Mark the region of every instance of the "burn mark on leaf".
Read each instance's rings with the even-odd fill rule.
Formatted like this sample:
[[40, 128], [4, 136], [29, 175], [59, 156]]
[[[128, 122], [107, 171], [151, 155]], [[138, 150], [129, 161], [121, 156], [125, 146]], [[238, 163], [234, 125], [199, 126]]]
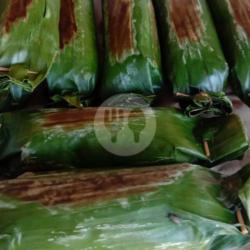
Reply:
[[9, 32], [11, 29], [14, 23], [21, 19], [26, 17], [27, 15], [27, 10], [29, 6], [32, 2], [32, 0], [11, 0], [9, 6], [7, 14], [5, 19], [5, 23], [4, 26], [6, 30], [6, 32]]
[[62, 50], [65, 46], [66, 45], [70, 43], [77, 31], [77, 27], [75, 15], [75, 11], [74, 4], [73, 0], [61, 0], [60, 15], [59, 27], [60, 33], [60, 47]]
[[134, 48], [133, 31], [133, 26], [132, 21], [133, 23], [132, 15], [133, 9], [132, 0], [107, 0], [108, 22], [108, 39], [109, 49], [111, 52], [113, 57], [117, 60], [122, 60], [124, 56]]
[[135, 169], [127, 169], [125, 170], [88, 173], [84, 172], [75, 172], [57, 173], [38, 175], [24, 176], [15, 180], [3, 181], [0, 184], [0, 192], [5, 195], [23, 200], [24, 201], [36, 201], [48, 206], [51, 206], [61, 204], [88, 204], [120, 198], [125, 198], [132, 195], [136, 195], [156, 190], [168, 181], [172, 181], [176, 178], [176, 174], [183, 171], [187, 171], [191, 168], [188, 164], [170, 166], [158, 167], [156, 172], [154, 167]]
[[249, 39], [250, 39], [250, 4], [249, 0], [229, 0], [230, 3], [237, 23], [241, 26], [244, 31]]
[[96, 111], [97, 110], [91, 109], [84, 110], [78, 109], [71, 110], [64, 110], [60, 111], [50, 112], [46, 115], [46, 119], [44, 125], [46, 127], [52, 127], [57, 125], [61, 125], [63, 126], [69, 124], [67, 125], [74, 124], [76, 127], [78, 123], [81, 123], [82, 125], [86, 122], [95, 120], [94, 119], [94, 118]]
[[[99, 122], [97, 121], [103, 122], [106, 124], [113, 121], [109, 121], [107, 115], [107, 111], [111, 112], [115, 111], [117, 115], [118, 116], [114, 117], [114, 121], [119, 121], [119, 120], [123, 121], [124, 118], [130, 118], [143, 116], [142, 112], [135, 110], [118, 109], [108, 108], [103, 108], [103, 112], [100, 112], [101, 108], [97, 109], [93, 108], [84, 108], [86, 109], [65, 110], [67, 109], [60, 111], [52, 111], [47, 114], [46, 117], [45, 121], [43, 125], [45, 127], [51, 127], [59, 125], [69, 129], [74, 128], [83, 127], [85, 123], [86, 124], [88, 123]], [[97, 112], [98, 110], [98, 114], [97, 116]]]
[[199, 6], [197, 0], [171, 0], [170, 3], [170, 14], [171, 22], [173, 25], [175, 31], [180, 42], [190, 41], [193, 42], [198, 42], [201, 38], [202, 33], [204, 29], [203, 26], [201, 18], [201, 14], [199, 8]]

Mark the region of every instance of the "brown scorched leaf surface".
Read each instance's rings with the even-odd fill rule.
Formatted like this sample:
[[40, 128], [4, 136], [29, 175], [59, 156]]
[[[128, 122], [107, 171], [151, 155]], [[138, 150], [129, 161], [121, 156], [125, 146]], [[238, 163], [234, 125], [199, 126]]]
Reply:
[[238, 24], [239, 25], [240, 25], [246, 34], [249, 39], [250, 37], [250, 1], [248, 0], [229, 0], [233, 13]]
[[11, 0], [10, 3], [8, 11], [6, 16], [5, 23], [4, 27], [5, 25], [6, 32], [9, 32], [16, 21], [17, 21], [22, 18], [25, 18], [27, 14], [27, 9], [32, 2], [32, 0]]
[[131, 0], [122, 0], [116, 1], [112, 0], [108, 0], [107, 5], [108, 3], [109, 29], [109, 48], [114, 57], [118, 60], [122, 58], [126, 52], [133, 50], [134, 46], [133, 31], [133, 20], [132, 16], [133, 12], [133, 5]]
[[171, 0], [170, 3], [171, 8], [170, 9], [170, 15], [173, 25], [174, 28], [180, 42], [185, 42], [183, 41], [187, 40], [195, 42], [200, 40], [202, 35], [203, 27], [202, 22], [200, 16], [201, 15], [198, 4], [197, 0]]
[[60, 48], [63, 49], [65, 45], [67, 45], [72, 39], [77, 31], [77, 27], [75, 15], [74, 3], [73, 0], [61, 0], [60, 17], [59, 27], [60, 33]]

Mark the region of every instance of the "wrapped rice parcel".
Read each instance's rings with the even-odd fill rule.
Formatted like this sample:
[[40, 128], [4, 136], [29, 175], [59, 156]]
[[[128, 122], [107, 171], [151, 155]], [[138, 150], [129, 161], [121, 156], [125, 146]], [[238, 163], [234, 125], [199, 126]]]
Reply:
[[175, 95], [181, 99], [187, 95], [195, 95], [204, 92], [208, 96], [209, 102], [203, 103], [203, 99], [199, 102], [198, 98], [196, 98], [193, 109], [201, 107], [206, 110], [213, 111], [214, 107], [221, 106], [222, 113], [226, 111], [230, 113], [232, 111], [232, 107], [224, 92], [226, 86], [228, 75], [228, 66], [225, 60], [216, 32], [215, 28], [213, 23], [205, 0], [155, 0], [156, 11], [158, 18], [162, 41], [164, 55], [169, 79], [172, 85], [172, 89]]
[[22, 0], [18, 1], [2, 0], [0, 11], [0, 27], [1, 25], [0, 37], [0, 108], [3, 109], [14, 103], [18, 103], [29, 94], [45, 79], [50, 68], [56, 56], [59, 38], [58, 28], [60, 1], [58, 0], [51, 1], [41, 0]]
[[103, 80], [101, 88], [101, 94], [102, 98], [106, 98], [115, 94], [128, 93], [133, 93], [142, 94], [146, 96], [154, 95], [161, 89], [163, 81], [162, 78], [160, 48], [158, 38], [157, 29], [154, 11], [151, 0], [104, 0], [104, 4], [105, 36], [105, 60], [104, 65]]
[[96, 33], [95, 25], [93, 0], [62, 0], [60, 10], [60, 21], [59, 25], [60, 39], [60, 52], [50, 71], [47, 79], [49, 88], [54, 97], [53, 99], [63, 99], [74, 106], [80, 106], [84, 105], [86, 100], [91, 96], [95, 88], [97, 77], [98, 62], [97, 55]]
[[233, 200], [234, 205], [233, 207], [236, 212], [237, 218], [239, 223], [239, 227], [242, 233], [246, 235], [249, 235], [250, 222], [249, 223], [250, 215], [250, 166], [249, 164], [245, 166], [238, 172], [233, 176], [229, 177], [228, 180], [225, 181], [226, 185], [224, 185], [226, 189], [227, 193], [227, 199]]
[[188, 117], [178, 110], [171, 108], [121, 108], [95, 108], [60, 110], [43, 110], [35, 112], [29, 111], [6, 113], [0, 116], [1, 132], [0, 150], [1, 174], [9, 172], [18, 173], [30, 168], [40, 169], [70, 168], [102, 167], [111, 166], [115, 167], [126, 166], [137, 166], [185, 162], [194, 163], [203, 163], [209, 166], [219, 162], [240, 158], [248, 148], [248, 139], [240, 119], [235, 115], [213, 119], [192, 118]]
[[250, 106], [250, 2], [247, 0], [212, 0], [208, 2], [210, 5], [214, 18], [216, 24], [224, 47], [226, 56], [230, 64], [232, 71], [231, 77], [235, 92]]
[[0, 249], [25, 250], [31, 246], [38, 250], [51, 249], [55, 250], [78, 249], [108, 249], [141, 250], [164, 249], [192, 249], [213, 250], [240, 249], [249, 245], [250, 237], [242, 235], [235, 225], [236, 221], [235, 214], [224, 204], [220, 198], [223, 191], [219, 176], [202, 167], [184, 164], [168, 166], [155, 167], [123, 169], [109, 171], [85, 172], [65, 172], [37, 175], [26, 175], [16, 179], [0, 182], [0, 206], [1, 220]]

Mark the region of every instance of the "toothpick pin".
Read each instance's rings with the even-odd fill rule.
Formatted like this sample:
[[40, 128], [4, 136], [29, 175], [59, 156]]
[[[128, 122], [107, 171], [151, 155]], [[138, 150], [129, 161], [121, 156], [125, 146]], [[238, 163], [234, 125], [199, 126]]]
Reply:
[[[10, 72], [10, 69], [5, 67], [0, 67], [0, 73], [6, 73]], [[28, 70], [27, 73], [31, 75], [36, 75], [39, 73], [37, 72], [36, 72]]]
[[211, 153], [209, 148], [208, 141], [204, 141], [204, 147], [205, 153], [208, 158], [211, 156]]
[[249, 233], [247, 227], [246, 228], [242, 213], [240, 207], [238, 210], [237, 208], [236, 216], [237, 214], [237, 218], [241, 226], [240, 227], [241, 233], [245, 235]]
[[176, 95], [176, 97], [190, 97], [190, 95], [183, 93], [178, 92], [174, 95]]
[[0, 73], [6, 73], [10, 71], [9, 68], [0, 67]]

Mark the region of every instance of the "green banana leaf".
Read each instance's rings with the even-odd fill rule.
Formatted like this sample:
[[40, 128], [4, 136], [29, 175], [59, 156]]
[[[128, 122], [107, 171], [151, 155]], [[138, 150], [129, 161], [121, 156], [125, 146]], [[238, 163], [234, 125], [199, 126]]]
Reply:
[[126, 93], [134, 93], [146, 95], [153, 95], [159, 92], [163, 84], [161, 62], [160, 48], [158, 38], [157, 29], [154, 11], [151, 0], [123, 0], [117, 1], [109, 0], [105, 0], [103, 10], [105, 25], [105, 58], [103, 74], [103, 80], [101, 88], [101, 97], [104, 99], [115, 94]]
[[249, 222], [250, 220], [250, 165], [247, 165], [240, 171], [239, 176], [240, 177], [242, 182], [241, 183], [241, 187], [238, 193], [239, 198], [245, 209], [248, 217]]
[[66, 100], [69, 103], [74, 106], [82, 106], [85, 100], [91, 96], [95, 88], [96, 83], [98, 66], [97, 49], [95, 31], [94, 8], [92, 0], [73, 0], [68, 1], [61, 1], [60, 22], [59, 30], [60, 32], [60, 50], [59, 55], [53, 65], [47, 77], [49, 89], [57, 98]]
[[228, 192], [227, 199], [236, 205], [233, 206], [239, 209], [245, 208], [243, 209], [242, 218], [243, 218], [241, 223], [245, 226], [245, 224], [248, 228], [248, 232], [249, 232], [250, 226], [250, 166], [249, 164], [246, 166], [232, 177], [227, 178], [229, 179], [227, 185], [224, 185], [224, 190]]
[[210, 7], [214, 17], [214, 19], [224, 47], [225, 53], [230, 65], [232, 73], [231, 76], [234, 87], [235, 92], [250, 106], [250, 82], [249, 78], [250, 74], [250, 33], [249, 26], [250, 28], [249, 13], [249, 0], [209, 0]]
[[209, 248], [212, 250], [248, 250], [250, 247], [249, 236], [237, 235], [225, 235], [227, 236], [221, 235], [223, 236], [219, 236], [210, 244]]
[[0, 161], [10, 160], [9, 164], [1, 162], [0, 173], [4, 174], [9, 170], [20, 171], [27, 170], [27, 166], [34, 165], [36, 170], [40, 164], [42, 169], [69, 168], [73, 167], [82, 168], [89, 166], [95, 167], [116, 166], [135, 166], [185, 162], [194, 163], [203, 163], [207, 165], [213, 165], [219, 162], [235, 159], [242, 156], [249, 146], [245, 130], [238, 116], [234, 115], [214, 119], [190, 118], [174, 108], [134, 108], [128, 109], [120, 108], [99, 108], [73, 109], [30, 111], [23, 111], [1, 114], [0, 119]]
[[129, 94], [118, 94], [111, 97], [106, 100], [102, 105], [104, 107], [110, 107], [129, 108], [147, 108], [153, 105], [154, 100], [154, 96], [144, 96], [137, 94], [131, 93], [127, 93]]
[[220, 178], [204, 168], [182, 164], [184, 165], [165, 166], [159, 167], [156, 172], [154, 167], [150, 168], [128, 169], [102, 172], [76, 173], [62, 173], [50, 175], [32, 176], [26, 176], [10, 181], [0, 182], [0, 190], [1, 194], [0, 203], [0, 248], [4, 250], [26, 250], [31, 247], [38, 250], [95, 249], [113, 249], [136, 250], [169, 249], [202, 250], [229, 249], [246, 246], [250, 241], [250, 237], [241, 235], [234, 223], [236, 223], [234, 214], [224, 205], [220, 198], [223, 191], [220, 184]]
[[[213, 95], [218, 93], [222, 96], [225, 95], [224, 91], [226, 86], [228, 75], [228, 66], [225, 60], [207, 5], [205, 0], [154, 0], [157, 14], [163, 49], [164, 59], [166, 69], [173, 93], [180, 98], [182, 96], [198, 94], [200, 92], [204, 92], [211, 95], [211, 101], [213, 101]], [[201, 111], [213, 113], [217, 106], [217, 98], [207, 106], [204, 107], [202, 102], [197, 105], [203, 106]], [[220, 105], [228, 107], [228, 99], [220, 98]], [[196, 112], [198, 106], [192, 107], [191, 103], [191, 112]], [[190, 104], [187, 108], [187, 113], [190, 113]], [[230, 108], [227, 112], [231, 112], [232, 108]], [[222, 107], [222, 113], [225, 111]]]
[[240, 190], [239, 193], [239, 197], [247, 213], [249, 220], [250, 218], [250, 180], [248, 179], [246, 183], [244, 185]]
[[59, 38], [58, 27], [59, 14], [58, 10], [60, 4], [59, 0], [48, 1], [44, 0], [22, 0], [18, 1], [2, 0], [0, 11], [0, 25], [1, 29], [0, 34], [0, 81], [1, 85], [0, 90], [0, 108], [8, 108], [12, 101], [16, 104], [23, 100], [30, 93], [44, 80], [56, 56]]

